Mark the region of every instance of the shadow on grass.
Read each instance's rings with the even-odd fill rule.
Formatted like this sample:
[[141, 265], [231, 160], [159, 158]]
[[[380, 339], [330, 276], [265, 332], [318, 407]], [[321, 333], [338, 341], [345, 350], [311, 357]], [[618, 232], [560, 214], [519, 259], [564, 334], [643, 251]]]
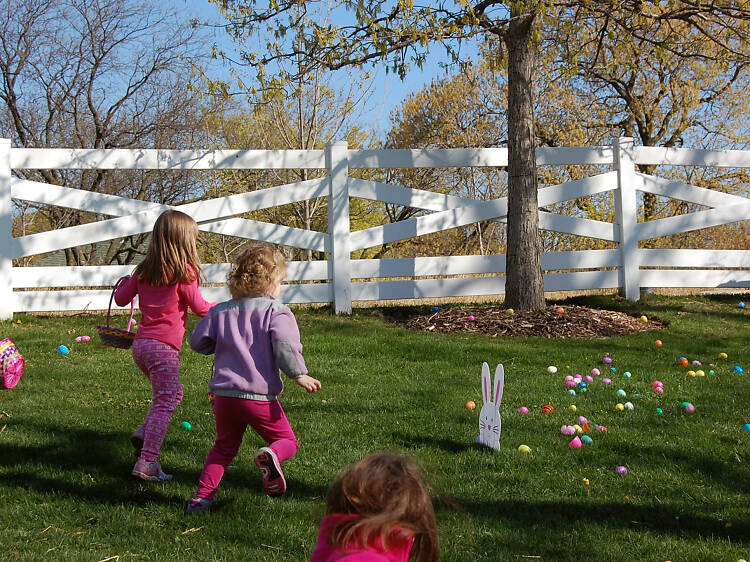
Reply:
[[[724, 538], [734, 541], [750, 541], [750, 519], [736, 520], [729, 522], [716, 518], [697, 516], [666, 504], [655, 506], [634, 505], [626, 502], [601, 504], [582, 502], [507, 501], [497, 500], [475, 501], [463, 501], [459, 498], [451, 498], [475, 523], [486, 519], [487, 524], [494, 526], [500, 524], [509, 529], [518, 529], [521, 537], [533, 527], [539, 535], [541, 544], [544, 540], [541, 535], [563, 533], [572, 528], [596, 527], [614, 529], [632, 529], [641, 532], [649, 531], [664, 534], [672, 534], [682, 536]], [[438, 501], [435, 508], [438, 513], [452, 511], [455, 507]], [[718, 512], [723, 509], [723, 505], [701, 506]]]
[[[54, 425], [28, 424], [24, 427], [38, 435], [53, 435], [55, 440], [51, 444], [33, 445], [4, 444], [0, 458], [0, 488], [32, 490], [44, 494], [64, 494], [78, 497], [90, 503], [143, 505], [154, 503], [183, 505], [187, 498], [168, 483], [144, 482], [131, 476], [130, 472], [135, 461], [129, 441], [130, 433], [100, 431], [88, 428], [73, 428]], [[244, 488], [259, 496], [264, 496], [259, 473], [253, 464], [251, 470], [247, 466], [247, 459], [239, 459], [240, 470], [227, 472], [222, 482], [221, 488]], [[318, 499], [325, 496], [327, 489], [323, 487], [312, 487], [293, 478], [287, 478], [288, 485], [297, 497]], [[202, 454], [196, 457], [194, 470], [167, 470], [180, 483], [196, 484], [205, 458]]]

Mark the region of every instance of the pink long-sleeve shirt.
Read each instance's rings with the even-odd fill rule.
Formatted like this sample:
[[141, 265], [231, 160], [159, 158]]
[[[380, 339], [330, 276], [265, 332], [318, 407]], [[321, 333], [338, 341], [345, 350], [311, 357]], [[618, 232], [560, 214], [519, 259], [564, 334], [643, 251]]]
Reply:
[[141, 318], [136, 335], [136, 339], [148, 338], [157, 340], [167, 344], [180, 351], [183, 343], [186, 322], [189, 309], [199, 316], [204, 317], [215, 303], [205, 301], [200, 292], [196, 275], [190, 283], [177, 283], [172, 285], [156, 287], [140, 281], [136, 275], [132, 275], [120, 284], [115, 292], [114, 299], [118, 306], [126, 306], [137, 294], [139, 298], [139, 308], [141, 312]]

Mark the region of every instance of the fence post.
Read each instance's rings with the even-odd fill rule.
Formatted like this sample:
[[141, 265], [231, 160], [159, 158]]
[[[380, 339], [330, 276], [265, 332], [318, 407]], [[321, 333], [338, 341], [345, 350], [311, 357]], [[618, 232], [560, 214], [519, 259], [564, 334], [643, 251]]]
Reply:
[[2, 138], [0, 142], [0, 320], [7, 320], [12, 319], [15, 305], [12, 280], [12, 215], [11, 178], [11, 164], [10, 160], [11, 146], [11, 140]]
[[635, 231], [638, 211], [634, 179], [635, 175], [635, 166], [633, 150], [634, 146], [634, 141], [632, 137], [622, 137], [615, 140], [614, 147], [614, 164], [617, 171], [618, 183], [618, 188], [615, 194], [616, 219], [618, 223], [620, 239], [619, 244], [621, 257], [620, 270], [620, 289], [625, 298], [632, 301], [637, 301], [640, 297], [640, 265], [638, 243]]
[[328, 207], [328, 231], [331, 242], [331, 250], [329, 254], [331, 277], [334, 295], [334, 310], [336, 314], [352, 314], [351, 289], [350, 216], [349, 194], [348, 187], [348, 142], [329, 142], [326, 148], [326, 166], [329, 172], [330, 184]]

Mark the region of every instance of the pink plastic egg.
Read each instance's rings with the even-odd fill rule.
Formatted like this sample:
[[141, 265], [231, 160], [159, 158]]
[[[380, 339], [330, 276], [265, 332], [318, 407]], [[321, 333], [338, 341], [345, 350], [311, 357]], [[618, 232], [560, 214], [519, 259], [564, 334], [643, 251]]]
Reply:
[[600, 374], [600, 373], [599, 369], [595, 368], [594, 368], [589, 372], [594, 376], [599, 376]]
[[602, 383], [607, 384], [611, 384], [611, 379], [607, 378], [603, 378], [602, 381]]
[[594, 378], [589, 375], [587, 375], [584, 380], [588, 383], [589, 383], [593, 382]]
[[526, 415], [527, 414], [530, 412], [526, 406], [521, 406], [518, 411], [522, 414]]
[[687, 413], [691, 413], [695, 412], [696, 407], [692, 404], [688, 404], [685, 406], [685, 410]]

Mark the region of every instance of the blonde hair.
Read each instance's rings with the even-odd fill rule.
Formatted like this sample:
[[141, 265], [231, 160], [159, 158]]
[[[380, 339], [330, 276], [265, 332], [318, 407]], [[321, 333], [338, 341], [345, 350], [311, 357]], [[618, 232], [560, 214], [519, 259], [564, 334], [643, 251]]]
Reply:
[[415, 537], [410, 559], [420, 562], [435, 562], [438, 557], [439, 542], [434, 508], [417, 466], [409, 460], [390, 453], [376, 453], [363, 459], [335, 478], [329, 489], [327, 497], [327, 514], [357, 514], [356, 518], [345, 519], [334, 525], [329, 534], [329, 544], [346, 552], [349, 545], [356, 544], [366, 548], [378, 538], [386, 550], [393, 541]]
[[279, 251], [265, 244], [258, 244], [249, 247], [240, 254], [227, 278], [227, 284], [233, 299], [262, 296], [270, 290], [276, 280], [280, 280], [286, 269], [285, 258]]
[[136, 267], [135, 273], [141, 281], [153, 286], [166, 286], [181, 282], [190, 283], [196, 278], [199, 284], [203, 273], [197, 250], [196, 241], [198, 234], [198, 225], [191, 217], [184, 213], [174, 210], [168, 210], [161, 214], [155, 222], [151, 236], [151, 241], [144, 260]]

